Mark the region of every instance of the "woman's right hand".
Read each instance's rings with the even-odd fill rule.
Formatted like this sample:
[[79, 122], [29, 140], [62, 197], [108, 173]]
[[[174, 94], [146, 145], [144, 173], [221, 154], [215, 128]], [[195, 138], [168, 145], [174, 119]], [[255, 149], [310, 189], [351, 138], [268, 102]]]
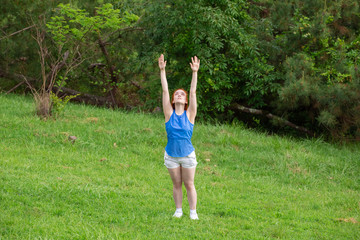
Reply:
[[161, 70], [165, 70], [166, 65], [166, 61], [164, 61], [164, 56], [162, 53], [158, 60], [159, 64], [160, 71]]

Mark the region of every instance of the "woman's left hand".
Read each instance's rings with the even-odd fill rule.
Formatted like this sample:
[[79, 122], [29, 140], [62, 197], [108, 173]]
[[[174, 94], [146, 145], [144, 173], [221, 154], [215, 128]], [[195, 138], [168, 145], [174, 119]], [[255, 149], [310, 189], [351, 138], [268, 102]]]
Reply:
[[193, 72], [197, 72], [199, 68], [200, 64], [200, 59], [199, 59], [195, 56], [190, 59], [192, 59], [192, 63], [190, 63], [191, 68]]

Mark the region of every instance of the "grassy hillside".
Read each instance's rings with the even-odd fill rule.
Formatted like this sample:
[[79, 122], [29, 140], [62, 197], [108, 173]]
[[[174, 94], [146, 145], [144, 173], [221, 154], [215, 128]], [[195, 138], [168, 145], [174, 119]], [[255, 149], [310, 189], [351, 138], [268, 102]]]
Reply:
[[[0, 239], [304, 239], [360, 239], [360, 145], [344, 146], [335, 146], [319, 140], [296, 140], [263, 134], [237, 126], [212, 126], [195, 124], [193, 140], [199, 163], [195, 179], [198, 196], [198, 207], [199, 221], [190, 221], [189, 208], [184, 194], [184, 216], [180, 220], [171, 217], [175, 208], [172, 198], [172, 184], [162, 160], [166, 142], [166, 134], [162, 117], [145, 114], [126, 113], [87, 106], [69, 104], [59, 119], [40, 120], [34, 113], [34, 103], [30, 97], [0, 94]], [[68, 136], [76, 136], [77, 140], [72, 144]]]

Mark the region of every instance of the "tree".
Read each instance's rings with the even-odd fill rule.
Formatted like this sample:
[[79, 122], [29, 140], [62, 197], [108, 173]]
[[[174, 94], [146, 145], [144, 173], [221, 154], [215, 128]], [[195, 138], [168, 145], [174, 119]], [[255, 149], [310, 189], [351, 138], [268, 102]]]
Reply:
[[[41, 15], [36, 23], [30, 15], [30, 17], [34, 32], [33, 37], [36, 41], [39, 51], [41, 69], [40, 73], [41, 79], [40, 89], [38, 90], [36, 78], [20, 74], [26, 79], [35, 79], [32, 84], [27, 81], [33, 92], [38, 106], [38, 114], [45, 116], [51, 115], [52, 106], [50, 96], [57, 97], [62, 88], [66, 83], [69, 74], [73, 73], [75, 68], [85, 61], [103, 60], [103, 62], [97, 62], [88, 69], [100, 68], [98, 72], [103, 72], [103, 78], [94, 82], [106, 88], [106, 92], [111, 93], [112, 107], [117, 105], [114, 94], [121, 83], [119, 71], [115, 66], [115, 60], [110, 55], [114, 53], [114, 49], [110, 49], [111, 44], [110, 40], [121, 30], [128, 27], [137, 20], [137, 16], [129, 13], [125, 11], [121, 18], [119, 9], [114, 9], [111, 4], [105, 4], [99, 7], [95, 8], [95, 15], [91, 16], [83, 10], [68, 4], [60, 4], [55, 10], [55, 14], [50, 20], [46, 21], [45, 15]], [[54, 96], [50, 94], [56, 86], [56, 92]], [[101, 52], [100, 56], [95, 52]]]
[[244, 1], [239, 0], [235, 1], [221, 1], [201, 0], [196, 2], [187, 0], [175, 1], [164, 0], [149, 3], [146, 14], [141, 18], [140, 25], [145, 28], [145, 38], [150, 42], [140, 48], [140, 58], [148, 61], [163, 52], [168, 60], [169, 84], [173, 89], [179, 86], [189, 86], [190, 79], [186, 73], [190, 73], [189, 66], [190, 56], [197, 55], [201, 60], [201, 66], [199, 76], [199, 86], [198, 91], [200, 112], [208, 116], [219, 117], [221, 113], [226, 111], [232, 102], [242, 102], [254, 107], [263, 107], [267, 106], [265, 99], [277, 91], [276, 78], [272, 66], [268, 64], [265, 57], [258, 48], [256, 38], [253, 34], [252, 19], [247, 12], [248, 4]]
[[[121, 75], [115, 65], [115, 60], [112, 54], [117, 55], [111, 45], [110, 39], [119, 31], [137, 21], [138, 17], [125, 11], [121, 18], [119, 9], [114, 9], [112, 4], [106, 4], [95, 8], [95, 15], [92, 16], [84, 10], [68, 5], [60, 4], [57, 10], [57, 14], [53, 17], [51, 22], [47, 25], [57, 45], [62, 48], [71, 48], [74, 43], [81, 43], [81, 53], [93, 61], [98, 61], [89, 67], [93, 72], [96, 69], [103, 74], [103, 78], [96, 81], [105, 91], [110, 93], [113, 106], [117, 105], [115, 98], [116, 90], [122, 80]], [[102, 55], [95, 55], [98, 46]], [[86, 54], [90, 50], [93, 54]], [[62, 84], [58, 86], [61, 88]]]
[[279, 97], [276, 101], [277, 111], [285, 116], [291, 121], [304, 123], [304, 125], [320, 133], [319, 129], [330, 133], [335, 139], [343, 139], [347, 138], [360, 139], [360, 117], [359, 113], [360, 103], [359, 71], [358, 71], [360, 51], [360, 26], [359, 5], [357, 1], [314, 1], [292, 0], [287, 2], [263, 0], [252, 6], [257, 9], [257, 20], [255, 27], [262, 48], [269, 53], [269, 63], [275, 66], [275, 71], [279, 73], [282, 79], [282, 86], [279, 92]]

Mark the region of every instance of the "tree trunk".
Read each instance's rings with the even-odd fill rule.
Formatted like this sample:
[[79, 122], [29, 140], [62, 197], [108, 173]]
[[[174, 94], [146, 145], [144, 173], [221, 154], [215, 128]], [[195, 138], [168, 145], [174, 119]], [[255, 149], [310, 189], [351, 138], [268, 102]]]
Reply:
[[[101, 50], [105, 57], [107, 64], [107, 68], [109, 72], [111, 80], [112, 83], [117, 84], [119, 81], [118, 77], [115, 74], [115, 67], [112, 62], [109, 55], [107, 50], [105, 46], [106, 46], [106, 43], [103, 41], [102, 40], [100, 36], [98, 38], [98, 42]], [[115, 96], [116, 92], [116, 88], [110, 85], [110, 92], [114, 107], [116, 105]]]

